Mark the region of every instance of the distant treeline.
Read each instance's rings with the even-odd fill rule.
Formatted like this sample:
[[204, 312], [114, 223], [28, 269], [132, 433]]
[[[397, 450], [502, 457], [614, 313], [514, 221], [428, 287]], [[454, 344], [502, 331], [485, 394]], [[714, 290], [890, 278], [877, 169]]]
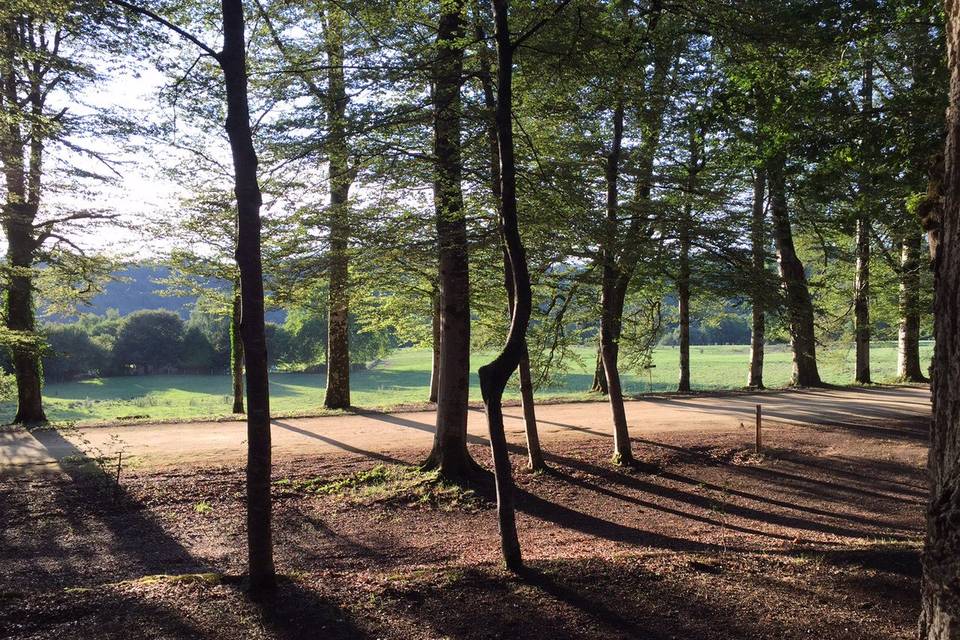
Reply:
[[[230, 318], [193, 311], [186, 321], [171, 310], [139, 310], [124, 316], [110, 309], [105, 315], [84, 314], [73, 323], [49, 323], [42, 328], [49, 345], [42, 357], [45, 378], [50, 381], [61, 381], [91, 377], [177, 373], [213, 374], [229, 372], [230, 354]], [[267, 323], [267, 338], [271, 367], [304, 371], [322, 371], [326, 363], [326, 316], [300, 311], [289, 315], [283, 324]], [[359, 331], [351, 322], [351, 352], [357, 366], [383, 356], [397, 344], [388, 332], [372, 333]]]

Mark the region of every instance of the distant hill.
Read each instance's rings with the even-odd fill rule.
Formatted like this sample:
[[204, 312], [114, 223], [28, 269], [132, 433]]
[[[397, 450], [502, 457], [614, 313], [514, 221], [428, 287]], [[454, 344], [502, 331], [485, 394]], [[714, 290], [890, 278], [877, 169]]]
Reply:
[[[82, 305], [77, 309], [81, 313], [91, 313], [104, 316], [108, 309], [116, 309], [122, 316], [143, 309], [160, 309], [169, 310], [177, 313], [186, 319], [189, 315], [192, 306], [197, 300], [193, 297], [175, 297], [160, 295], [159, 291], [164, 288], [156, 282], [168, 276], [170, 269], [161, 265], [132, 265], [113, 274], [115, 278], [106, 284], [103, 292], [92, 299], [89, 305]], [[57, 322], [67, 321], [70, 319], [52, 315], [43, 317], [46, 321]]]
[[[92, 299], [89, 305], [83, 305], [77, 310], [81, 313], [91, 313], [104, 316], [108, 309], [116, 309], [122, 317], [138, 310], [147, 309], [151, 310], [160, 309], [172, 311], [187, 319], [196, 301], [196, 297], [168, 296], [160, 294], [164, 287], [157, 283], [169, 275], [170, 269], [162, 265], [148, 264], [129, 266], [114, 273], [114, 279], [104, 285], [104, 291]], [[267, 311], [266, 318], [269, 322], [283, 323], [286, 315], [284, 311]], [[73, 319], [57, 315], [43, 315], [42, 320], [49, 322], [69, 322]], [[210, 287], [218, 286], [211, 280]]]

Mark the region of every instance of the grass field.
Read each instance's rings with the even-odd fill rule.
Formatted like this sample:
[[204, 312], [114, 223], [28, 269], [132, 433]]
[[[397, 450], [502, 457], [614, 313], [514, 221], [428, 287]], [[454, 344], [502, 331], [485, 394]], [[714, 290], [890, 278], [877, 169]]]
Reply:
[[[46, 386], [45, 391], [48, 418], [57, 421], [105, 421], [136, 418], [164, 420], [228, 415], [231, 406], [229, 376], [169, 375], [94, 379]], [[395, 352], [379, 367], [352, 376], [352, 401], [357, 407], [379, 408], [426, 401], [430, 375], [430, 351], [406, 349]], [[691, 348], [692, 386], [699, 390], [735, 389], [744, 386], [749, 355], [749, 346], [706, 346]], [[276, 373], [271, 376], [271, 403], [273, 414], [321, 413], [325, 376], [312, 374]], [[624, 376], [625, 393], [674, 391], [678, 374], [678, 349], [665, 347], [654, 351], [654, 369], [639, 374], [632, 372]], [[561, 385], [540, 389], [537, 394], [543, 398], [586, 398], [592, 380], [593, 350], [585, 347], [579, 354], [582, 363], [570, 362], [569, 371], [562, 376]], [[851, 345], [822, 348], [818, 353], [822, 378], [830, 384], [849, 384], [852, 380], [853, 350]], [[773, 345], [766, 352], [764, 378], [769, 388], [788, 384], [791, 372], [790, 351], [786, 345]], [[874, 344], [872, 351], [872, 372], [876, 382], [892, 381], [896, 371], [896, 345], [888, 343]], [[473, 356], [470, 398], [481, 399], [475, 369], [490, 358], [490, 354], [481, 353]], [[0, 404], [0, 420], [7, 422], [12, 419], [16, 407]], [[929, 362], [933, 344], [925, 344], [920, 351], [923, 362]], [[516, 390], [511, 386], [507, 396], [516, 397]]]

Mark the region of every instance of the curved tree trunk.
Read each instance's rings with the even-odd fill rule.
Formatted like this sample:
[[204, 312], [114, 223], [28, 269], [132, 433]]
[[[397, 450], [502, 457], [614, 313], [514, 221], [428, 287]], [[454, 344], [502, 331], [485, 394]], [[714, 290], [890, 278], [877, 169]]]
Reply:
[[436, 432], [432, 451], [423, 467], [438, 470], [443, 477], [452, 480], [464, 480], [478, 469], [467, 449], [467, 419], [469, 392], [470, 346], [470, 292], [467, 231], [461, 184], [462, 172], [460, 147], [461, 131], [461, 87], [464, 27], [461, 15], [463, 8], [462, 0], [442, 4], [438, 33], [438, 55], [434, 72], [434, 148], [435, 156], [434, 199], [439, 249], [440, 325], [439, 379]]
[[498, 524], [501, 540], [501, 550], [506, 568], [515, 572], [524, 568], [516, 529], [512, 472], [504, 429], [502, 409], [502, 395], [510, 377], [520, 364], [525, 348], [525, 335], [532, 307], [531, 285], [518, 224], [514, 149], [511, 114], [512, 105], [513, 46], [510, 40], [507, 0], [493, 0], [498, 62], [497, 77], [497, 100], [495, 117], [500, 163], [501, 188], [500, 222], [512, 276], [515, 301], [510, 328], [504, 347], [494, 360], [479, 368], [480, 385], [486, 411], [494, 468], [497, 498]]
[[[496, 102], [491, 74], [491, 64], [488, 54], [488, 50], [484, 44], [479, 57], [481, 79], [485, 106], [489, 120], [487, 130], [490, 161], [490, 183], [499, 218], [502, 201], [499, 145], [496, 118]], [[536, 419], [532, 380], [527, 342], [524, 338], [519, 368], [519, 378], [524, 427], [528, 453], [528, 465], [531, 470], [542, 471], [547, 469], [540, 443]], [[503, 244], [502, 248], [504, 271], [504, 284], [508, 300], [508, 314], [512, 319], [514, 312], [515, 298], [514, 279], [508, 247], [501, 224], [499, 230]], [[485, 41], [485, 35], [478, 19], [477, 34], [479, 42]]]
[[244, 413], [243, 373], [244, 360], [242, 340], [240, 334], [240, 327], [242, 316], [242, 307], [240, 287], [238, 282], [234, 287], [230, 332], [231, 360], [231, 372], [233, 392], [233, 406], [232, 411], [235, 415]]
[[350, 185], [352, 181], [346, 135], [345, 116], [348, 99], [346, 92], [343, 64], [344, 60], [344, 45], [345, 13], [335, 3], [329, 3], [326, 9], [325, 43], [328, 59], [328, 116], [330, 129], [327, 142], [330, 200], [329, 215], [330, 247], [327, 355], [327, 378], [324, 404], [326, 408], [340, 409], [350, 407], [349, 291], [348, 276], [349, 207], [348, 202]]
[[751, 247], [753, 278], [756, 288], [752, 295], [752, 312], [750, 366], [748, 375], [747, 386], [753, 388], [764, 389], [763, 373], [765, 330], [764, 298], [760, 283], [765, 282], [766, 263], [765, 238], [765, 195], [766, 175], [763, 169], [757, 169], [754, 175], [752, 216], [751, 221]]
[[249, 121], [243, 4], [241, 0], [222, 0], [224, 47], [218, 58], [224, 73], [227, 102], [227, 115], [225, 127], [229, 138], [234, 164], [238, 224], [236, 258], [240, 273], [242, 317], [240, 326], [246, 366], [246, 380], [248, 404], [247, 431], [247, 522], [249, 578], [251, 591], [256, 594], [273, 589], [276, 583], [271, 532], [271, 443], [268, 375], [264, 312], [264, 295], [262, 275], [260, 206], [262, 201], [257, 175], [258, 162]]
[[767, 166], [768, 184], [771, 197], [771, 213], [777, 249], [780, 274], [785, 293], [789, 328], [793, 353], [793, 384], [801, 386], [818, 386], [822, 385], [817, 366], [814, 318], [812, 302], [803, 265], [796, 254], [787, 204], [784, 170], [785, 158], [776, 155]]
[[898, 379], [907, 382], [927, 382], [920, 361], [920, 322], [919, 293], [921, 284], [920, 279], [920, 262], [919, 258], [922, 242], [918, 233], [904, 238], [901, 243], [901, 252], [899, 298], [898, 369]]
[[927, 533], [923, 556], [922, 609], [918, 631], [919, 640], [955, 640], [960, 637], [960, 495], [960, 351], [960, 297], [956, 296], [960, 288], [960, 0], [945, 0], [948, 62], [951, 77], [947, 115], [947, 138], [945, 155], [944, 198], [940, 224], [939, 242], [934, 256], [935, 292], [935, 351], [932, 381], [933, 416], [930, 437], [929, 467], [930, 497], [927, 513]]

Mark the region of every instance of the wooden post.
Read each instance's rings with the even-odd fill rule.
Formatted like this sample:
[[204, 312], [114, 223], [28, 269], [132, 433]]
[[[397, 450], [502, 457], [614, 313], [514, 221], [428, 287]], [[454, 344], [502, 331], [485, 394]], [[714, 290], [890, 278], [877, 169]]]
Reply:
[[762, 414], [761, 405], [757, 403], [756, 408], [756, 434], [755, 451], [758, 455], [761, 451], [762, 447], [762, 438], [761, 434], [762, 420]]

